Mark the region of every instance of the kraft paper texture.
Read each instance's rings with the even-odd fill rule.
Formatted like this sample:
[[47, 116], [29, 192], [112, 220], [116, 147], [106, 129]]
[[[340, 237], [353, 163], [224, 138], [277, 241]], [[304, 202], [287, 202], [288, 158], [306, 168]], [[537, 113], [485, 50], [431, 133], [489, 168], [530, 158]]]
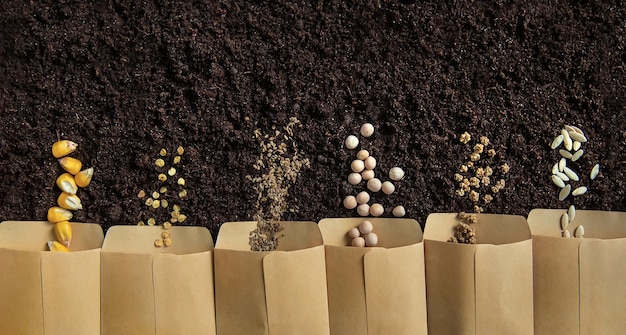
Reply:
[[102, 248], [101, 265], [102, 334], [142, 334], [216, 334], [215, 317], [213, 273], [213, 241], [210, 233], [205, 227], [192, 227], [174, 226], [169, 229], [173, 243], [170, 247], [154, 247], [154, 241], [160, 238], [164, 228], [156, 226], [113, 226], [108, 231]]
[[331, 334], [427, 334], [427, 324], [424, 264], [424, 254], [421, 229], [417, 221], [409, 219], [377, 218], [367, 218], [374, 226], [373, 232], [379, 236], [379, 243], [377, 247], [356, 248], [350, 246], [351, 240], [347, 235], [349, 230], [358, 226], [365, 218], [334, 218], [321, 220], [319, 224], [326, 250], [326, 265]]
[[533, 334], [533, 291], [532, 240], [527, 221], [521, 216], [489, 214], [478, 214], [478, 223], [471, 226], [475, 228], [478, 244], [471, 245], [450, 243], [446, 241], [453, 235], [458, 222], [456, 213], [436, 213], [428, 216], [425, 228], [424, 239], [428, 320], [428, 334]]
[[55, 240], [54, 225], [46, 221], [5, 221], [0, 224], [0, 309], [0, 334], [95, 334], [100, 334], [100, 249], [103, 239], [102, 228], [98, 224], [72, 223], [73, 237], [69, 253], [47, 252], [47, 241]]
[[248, 222], [228, 222], [221, 226], [216, 245], [214, 258], [215, 268], [215, 289], [217, 328], [220, 335], [237, 334], [259, 334], [280, 335], [303, 334], [320, 335], [329, 334], [328, 306], [324, 251], [321, 235], [315, 222], [281, 222], [284, 227], [277, 251], [267, 252], [252, 252], [248, 243], [250, 232], [256, 228], [256, 222]]
[[585, 238], [561, 238], [560, 217], [568, 209], [534, 209], [529, 213], [528, 220], [533, 236], [535, 334], [620, 334], [626, 329], [626, 319], [623, 314], [626, 298], [626, 270], [623, 257], [626, 253], [626, 213], [620, 212], [577, 210], [574, 221], [570, 222], [567, 228], [573, 237], [575, 228], [582, 224], [585, 229]]

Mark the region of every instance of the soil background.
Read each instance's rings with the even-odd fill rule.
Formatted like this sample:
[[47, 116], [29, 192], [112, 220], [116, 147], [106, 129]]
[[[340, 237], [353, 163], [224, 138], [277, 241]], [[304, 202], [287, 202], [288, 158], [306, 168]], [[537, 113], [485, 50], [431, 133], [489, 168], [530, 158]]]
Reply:
[[[159, 222], [169, 219], [169, 210], [150, 210], [137, 195], [140, 189], [150, 193], [160, 187], [154, 162], [161, 148], [168, 149], [168, 167], [177, 146], [186, 148], [176, 175], [186, 178], [187, 198], [177, 199], [179, 188], [170, 177], [167, 198], [181, 206], [188, 219], [181, 224], [208, 227], [215, 238], [221, 222], [251, 220], [257, 195], [247, 175], [261, 175], [253, 167], [261, 149], [253, 131], [271, 134], [295, 117], [303, 124], [292, 137], [310, 164], [290, 190], [289, 206], [295, 210], [285, 213], [283, 220], [319, 220], [323, 218], [356, 216], [355, 211], [343, 208], [342, 199], [361, 190], [345, 181], [355, 153], [342, 145], [347, 135], [357, 133], [361, 123], [372, 122], [377, 133], [360, 144], [377, 157], [381, 175], [393, 166], [401, 166], [407, 173], [392, 196], [374, 195], [387, 209], [402, 203], [408, 215], [423, 224], [430, 212], [472, 211], [472, 202], [455, 194], [454, 174], [472, 149], [459, 143], [458, 135], [467, 130], [476, 138], [487, 135], [498, 152], [496, 158], [511, 166], [504, 189], [484, 208], [486, 212], [525, 215], [533, 208], [564, 208], [572, 204], [583, 209], [626, 211], [626, 7], [619, 1], [363, 1], [359, 6], [347, 1], [38, 1], [5, 0], [0, 6], [0, 220], [44, 220], [60, 191], [53, 184], [61, 169], [50, 153], [50, 145], [60, 137], [80, 143], [74, 156], [96, 170], [91, 186], [78, 192], [85, 208], [77, 212], [73, 221], [101, 223], [105, 229], [113, 225], [133, 225], [152, 216]], [[565, 124], [580, 126], [591, 140], [584, 145], [585, 155], [574, 167], [586, 176], [595, 162], [602, 165], [600, 178], [592, 182], [583, 176], [589, 194], [559, 202], [549, 171], [560, 155], [549, 145]]]

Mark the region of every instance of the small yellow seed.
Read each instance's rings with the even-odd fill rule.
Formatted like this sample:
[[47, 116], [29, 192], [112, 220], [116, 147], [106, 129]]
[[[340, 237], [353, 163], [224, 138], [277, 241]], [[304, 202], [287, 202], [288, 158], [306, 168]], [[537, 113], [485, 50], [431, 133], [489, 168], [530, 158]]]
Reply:
[[143, 198], [147, 195], [146, 194], [144, 190], [140, 190], [138, 193], [138, 198]]
[[159, 208], [160, 206], [160, 201], [158, 200], [154, 200], [152, 203], [152, 207], [155, 209]]
[[90, 183], [92, 179], [94, 170], [93, 168], [90, 168], [83, 170], [76, 174], [75, 179], [76, 183], [79, 187], [83, 188], [87, 187]]
[[67, 140], [62, 140], [55, 142], [52, 146], [52, 153], [55, 158], [60, 158], [69, 154], [75, 151], [78, 145], [77, 143]]
[[174, 205], [173, 208], [174, 211], [179, 212], [181, 208], [180, 207], [179, 205]]
[[163, 238], [167, 238], [170, 237], [170, 232], [168, 231], [164, 231], [161, 233], [161, 237]]
[[62, 192], [59, 196], [57, 200], [58, 205], [63, 208], [65, 209], [72, 210], [77, 210], [82, 209], [82, 204], [80, 199], [77, 195], [68, 193], [66, 192]]
[[181, 198], [185, 198], [187, 196], [187, 192], [184, 188], [183, 190], [179, 192], [179, 197]]
[[174, 217], [173, 216], [170, 220], [171, 223], [177, 223], [178, 221], [178, 219]]
[[152, 197], [155, 199], [158, 199], [160, 197], [160, 193], [155, 191], [152, 193]]
[[63, 221], [56, 223], [54, 229], [57, 240], [64, 245], [64, 246], [69, 247], [71, 242], [72, 236], [72, 229], [71, 224], [67, 221]]
[[64, 157], [58, 160], [58, 161], [62, 168], [66, 171], [73, 175], [75, 175], [81, 171], [82, 165], [81, 161], [75, 158], [71, 157]]
[[185, 182], [184, 177], [183, 179], [182, 177], [177, 180], [178, 185], [184, 186], [185, 184]]
[[167, 237], [169, 238], [165, 238], [164, 237], [163, 242], [166, 248], [167, 247], [168, 247], [172, 245], [172, 241], [171, 238]]
[[161, 156], [166, 156], [167, 154], [167, 153], [166, 149], [162, 148], [159, 153]]
[[168, 175], [170, 176], [174, 176], [176, 173], [176, 169], [173, 167], [171, 167], [168, 171]]
[[76, 194], [77, 190], [77, 186], [74, 178], [75, 177], [68, 173], [62, 173], [56, 180], [56, 185], [64, 192], [71, 194]]
[[145, 226], [145, 225], [144, 221], [140, 221], [136, 224], [139, 226]]
[[180, 214], [180, 212], [175, 210], [176, 211], [172, 211], [171, 213], [171, 217], [174, 218], [178, 218], [178, 217]]
[[161, 182], [165, 182], [167, 180], [167, 176], [164, 174], [159, 174], [158, 178]]
[[149, 198], [145, 200], [145, 205], [147, 206], [151, 206], [154, 200], [155, 199]]
[[69, 211], [66, 209], [59, 207], [54, 206], [56, 207], [52, 207], [48, 210], [47, 217], [48, 221], [52, 223], [55, 223], [63, 221], [68, 221], [72, 218], [73, 214]]
[[159, 167], [163, 167], [165, 164], [164, 160], [160, 158], [156, 160], [155, 161], [155, 166]]
[[187, 216], [183, 214], [180, 214], [177, 219], [178, 219], [178, 222], [184, 222], [186, 220]]
[[180, 145], [177, 149], [177, 153], [178, 155], [182, 155], [184, 152], [184, 148], [181, 146]]
[[166, 229], [166, 230], [171, 228], [172, 224], [170, 222], [166, 222], [163, 224], [163, 228]]
[[149, 218], [147, 221], [147, 222], [149, 226], [153, 226], [157, 223], [156, 222], [154, 218]]
[[173, 164], [179, 164], [181, 160], [181, 156], [175, 156], [173, 160]]
[[167, 187], [162, 187], [159, 189], [159, 193], [166, 193], [167, 191]]
[[50, 251], [55, 252], [69, 252], [69, 250], [67, 247], [60, 243], [56, 241], [48, 241], [48, 247]]
[[168, 201], [164, 199], [160, 201], [161, 203], [161, 207], [166, 208], [168, 207]]
[[163, 247], [164, 244], [162, 239], [156, 239], [154, 242], [155, 247]]

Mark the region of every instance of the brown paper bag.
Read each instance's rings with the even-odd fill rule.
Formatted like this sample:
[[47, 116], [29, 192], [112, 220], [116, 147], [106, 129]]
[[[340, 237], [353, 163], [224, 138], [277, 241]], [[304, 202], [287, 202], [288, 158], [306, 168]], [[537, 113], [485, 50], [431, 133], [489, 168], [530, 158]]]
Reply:
[[379, 236], [378, 247], [357, 248], [349, 246], [352, 240], [347, 235], [350, 229], [357, 227], [365, 218], [333, 218], [320, 220], [319, 224], [326, 250], [326, 265], [331, 334], [427, 334], [427, 328], [424, 262], [424, 255], [421, 229], [417, 221], [409, 219], [377, 218], [367, 218], [374, 226], [373, 232]]
[[155, 226], [113, 226], [108, 231], [102, 249], [101, 260], [102, 334], [118, 335], [176, 334], [216, 334], [215, 319], [213, 273], [213, 241], [210, 233], [206, 228], [175, 226], [169, 229], [173, 243], [170, 247], [155, 247], [154, 243], [165, 229]]
[[250, 232], [256, 228], [256, 222], [230, 222], [222, 225], [219, 232], [215, 250], [215, 288], [217, 327], [219, 335], [240, 334], [259, 334], [280, 335], [303, 334], [320, 335], [329, 334], [327, 288], [326, 284], [324, 252], [321, 235], [315, 222], [294, 222], [282, 221], [284, 228], [278, 250], [271, 252], [252, 252], [248, 243]]
[[428, 321], [428, 333], [432, 335], [445, 334], [533, 334], [532, 238], [526, 220], [520, 216], [488, 214], [478, 214], [478, 223], [472, 225], [476, 232], [478, 244], [457, 244], [446, 242], [453, 234], [458, 222], [455, 213], [437, 213], [428, 216], [424, 236]]
[[70, 253], [52, 252], [47, 251], [47, 241], [55, 240], [54, 224], [44, 221], [5, 221], [0, 224], [0, 299], [0, 334], [95, 334], [100, 334], [100, 249], [103, 239], [102, 227], [96, 224], [72, 223], [73, 237]]
[[576, 227], [584, 225], [585, 238], [561, 238], [560, 218], [566, 209], [534, 209], [529, 213], [528, 220], [533, 236], [533, 250], [535, 307], [535, 334], [622, 334], [626, 328], [626, 318], [623, 313], [626, 302], [626, 267], [623, 262], [626, 251], [626, 213], [601, 211], [577, 210], [574, 221], [570, 222], [567, 228], [573, 237]]

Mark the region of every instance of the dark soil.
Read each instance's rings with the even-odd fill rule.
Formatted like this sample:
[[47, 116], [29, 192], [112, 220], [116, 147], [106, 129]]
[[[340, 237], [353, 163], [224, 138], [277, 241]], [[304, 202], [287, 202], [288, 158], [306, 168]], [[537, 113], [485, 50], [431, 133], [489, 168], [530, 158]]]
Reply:
[[[398, 164], [407, 172], [393, 196], [374, 196], [386, 206], [404, 203], [408, 216], [424, 223], [429, 212], [472, 211], [472, 201], [456, 196], [453, 175], [469, 154], [469, 148], [459, 143], [458, 135], [467, 130], [476, 138], [485, 134], [499, 150], [497, 155], [511, 166], [505, 186], [485, 208], [485, 212], [526, 215], [533, 207], [560, 208], [573, 204], [584, 209], [626, 211], [626, 9], [620, 1], [537, 1], [451, 2], [373, 1], [357, 6], [348, 1], [270, 1], [125, 1], [35, 1], [9, 0], [0, 2], [0, 122], [1, 220], [41, 220], [60, 192], [53, 183], [61, 171], [49, 148], [58, 137], [75, 140], [81, 146], [74, 155], [96, 170], [92, 185], [79, 192], [85, 208], [76, 212], [75, 221], [100, 223], [104, 226], [134, 224], [155, 214], [160, 221], [170, 217], [166, 210], [151, 212], [136, 193], [158, 189], [157, 172], [153, 163], [162, 147], [172, 152], [181, 144], [186, 149], [177, 174], [185, 178], [189, 197], [178, 201], [188, 218], [183, 224], [209, 227], [215, 237], [222, 222], [250, 220], [255, 213], [253, 183], [244, 177], [261, 173], [252, 167], [259, 155], [259, 144], [253, 133], [258, 127], [264, 134], [283, 127], [293, 115], [304, 125], [292, 136], [311, 163], [291, 189], [289, 205], [299, 211], [286, 213], [284, 220], [314, 220], [357, 215], [341, 206], [343, 197], [358, 190], [345, 181], [354, 152], [344, 149], [343, 140], [364, 122], [374, 123], [377, 133], [361, 143], [375, 155], [383, 172]], [[578, 125], [591, 139], [576, 167], [585, 175], [596, 162], [602, 165], [601, 176], [589, 185], [589, 194], [559, 202], [556, 187], [550, 181], [550, 169], [560, 156], [548, 147], [564, 124]], [[178, 189], [173, 182], [166, 196], [174, 202]]]

